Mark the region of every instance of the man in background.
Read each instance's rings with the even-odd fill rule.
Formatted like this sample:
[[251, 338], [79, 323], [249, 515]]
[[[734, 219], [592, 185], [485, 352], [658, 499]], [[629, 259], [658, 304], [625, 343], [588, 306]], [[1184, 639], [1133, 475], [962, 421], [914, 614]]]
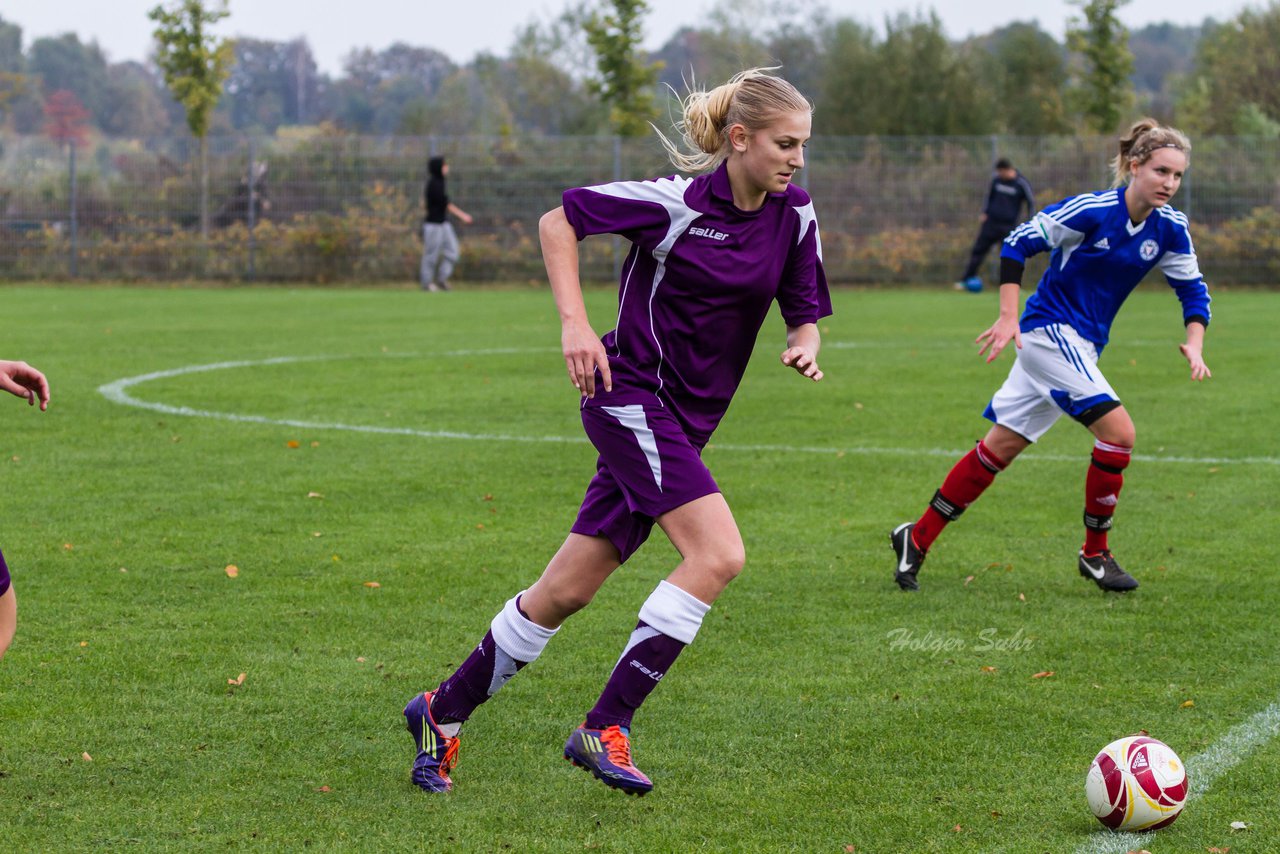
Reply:
[[973, 245], [970, 258], [960, 281], [955, 284], [956, 289], [977, 293], [983, 289], [983, 283], [977, 272], [990, 248], [1001, 242], [1024, 217], [1020, 214], [1024, 201], [1027, 207], [1026, 219], [1034, 214], [1036, 210], [1032, 188], [1027, 179], [1018, 172], [1007, 158], [1000, 158], [996, 163], [980, 218], [980, 231]]

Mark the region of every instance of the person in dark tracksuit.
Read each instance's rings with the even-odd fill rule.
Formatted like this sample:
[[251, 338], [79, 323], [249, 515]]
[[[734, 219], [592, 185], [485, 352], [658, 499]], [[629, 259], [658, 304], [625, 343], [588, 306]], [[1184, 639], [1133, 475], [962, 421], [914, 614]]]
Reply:
[[981, 225], [979, 233], [973, 245], [970, 257], [961, 280], [956, 283], [956, 288], [976, 293], [982, 290], [983, 283], [977, 272], [990, 248], [1000, 243], [1022, 219], [1021, 211], [1024, 201], [1027, 207], [1027, 218], [1035, 214], [1036, 208], [1031, 184], [1012, 165], [1008, 159], [1002, 158], [997, 161], [980, 219]]

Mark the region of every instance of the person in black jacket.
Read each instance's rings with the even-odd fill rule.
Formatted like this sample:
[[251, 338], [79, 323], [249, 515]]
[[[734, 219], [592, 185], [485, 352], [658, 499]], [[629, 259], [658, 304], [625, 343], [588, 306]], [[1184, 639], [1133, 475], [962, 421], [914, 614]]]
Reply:
[[423, 228], [423, 253], [420, 270], [420, 285], [422, 289], [432, 291], [450, 290], [448, 282], [459, 256], [458, 238], [447, 216], [452, 214], [465, 224], [469, 224], [474, 220], [470, 215], [450, 202], [446, 190], [445, 181], [449, 168], [443, 156], [431, 157], [428, 163], [429, 176], [424, 189], [424, 199], [426, 211]]
[[980, 218], [980, 230], [971, 250], [971, 254], [963, 275], [954, 287], [976, 293], [982, 291], [983, 283], [977, 272], [990, 248], [1002, 241], [1022, 219], [1021, 212], [1022, 204], [1026, 204], [1028, 218], [1036, 212], [1033, 192], [1028, 180], [1017, 171], [1008, 159], [1002, 158], [997, 161]]

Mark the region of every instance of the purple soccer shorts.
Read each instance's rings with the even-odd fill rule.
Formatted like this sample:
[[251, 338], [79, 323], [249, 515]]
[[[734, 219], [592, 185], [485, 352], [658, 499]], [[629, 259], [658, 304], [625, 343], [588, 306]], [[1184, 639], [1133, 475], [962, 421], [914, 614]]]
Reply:
[[721, 490], [674, 416], [665, 407], [633, 404], [621, 406], [584, 406], [581, 412], [586, 434], [599, 453], [597, 473], [589, 485], [571, 532], [589, 536], [604, 536], [616, 546], [624, 563], [649, 536], [656, 517], [697, 499]]

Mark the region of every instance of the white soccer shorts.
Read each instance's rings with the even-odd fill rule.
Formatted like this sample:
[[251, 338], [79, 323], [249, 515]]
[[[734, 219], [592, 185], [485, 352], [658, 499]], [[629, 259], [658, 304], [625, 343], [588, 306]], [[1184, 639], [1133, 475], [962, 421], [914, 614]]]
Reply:
[[1115, 392], [1098, 368], [1096, 347], [1067, 325], [1054, 324], [1022, 333], [1022, 350], [1017, 350], [1015, 362], [1005, 382], [992, 398], [983, 416], [1015, 432], [1032, 442], [1036, 441], [1064, 414], [1078, 419], [1100, 405], [1119, 401]]

